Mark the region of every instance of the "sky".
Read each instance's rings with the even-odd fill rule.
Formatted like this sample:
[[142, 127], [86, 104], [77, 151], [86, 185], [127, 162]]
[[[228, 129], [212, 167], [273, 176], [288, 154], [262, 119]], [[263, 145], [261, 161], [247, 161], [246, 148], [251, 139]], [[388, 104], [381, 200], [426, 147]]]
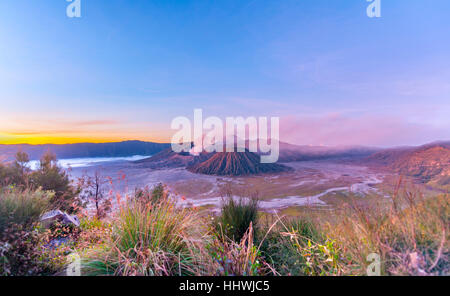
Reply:
[[1, 0], [0, 8], [0, 144], [28, 143], [32, 144], [117, 141], [135, 139], [168, 143], [175, 131], [170, 128], [171, 121], [178, 116], [193, 117], [193, 109], [201, 108], [205, 117], [279, 116], [281, 141], [304, 145], [356, 145], [379, 146], [418, 145], [433, 141], [450, 139], [450, 0], [381, 0], [381, 18], [369, 18], [365, 10], [370, 3], [365, 0], [229, 0], [223, 1], [201, 0], [81, 0], [81, 18], [67, 18], [66, 8], [70, 3], [63, 0]]

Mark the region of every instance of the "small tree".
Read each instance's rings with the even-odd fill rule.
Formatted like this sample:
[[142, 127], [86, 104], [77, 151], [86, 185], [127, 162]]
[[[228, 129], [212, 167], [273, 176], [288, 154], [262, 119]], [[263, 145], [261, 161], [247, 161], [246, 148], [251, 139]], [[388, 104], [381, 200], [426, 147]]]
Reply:
[[6, 186], [10, 184], [10, 171], [9, 167], [4, 165], [0, 162], [0, 188], [4, 186]]
[[16, 183], [22, 185], [28, 185], [28, 178], [30, 170], [28, 166], [27, 165], [29, 161], [29, 157], [27, 153], [26, 152], [18, 151], [15, 156], [15, 160], [13, 166], [15, 170], [17, 175], [16, 178], [17, 178]]
[[96, 212], [95, 214], [96, 218], [100, 219], [104, 218], [111, 209], [111, 203], [110, 199], [106, 197], [105, 190], [105, 184], [107, 183], [107, 179], [102, 176], [99, 171], [95, 171], [94, 176], [83, 175], [82, 177], [78, 179], [78, 185], [80, 189], [80, 197], [83, 201], [90, 202], [94, 203]]
[[164, 185], [161, 183], [159, 183], [151, 189], [147, 186], [143, 188], [136, 188], [135, 191], [134, 197], [136, 201], [141, 202], [145, 204], [150, 203], [154, 204], [158, 202], [163, 199], [167, 198], [168, 194], [166, 189]]
[[29, 168], [27, 166], [28, 162], [30, 161], [29, 158], [28, 154], [26, 152], [18, 151], [15, 156], [15, 160], [14, 164], [19, 170], [20, 168], [21, 173], [24, 174], [29, 171]]
[[13, 185], [19, 187], [24, 188], [28, 187], [28, 183], [30, 170], [27, 166], [29, 159], [27, 154], [19, 151], [15, 156], [15, 160], [13, 163], [6, 165], [2, 165], [0, 162], [0, 186], [6, 186]]
[[48, 151], [41, 157], [39, 169], [31, 173], [30, 177], [32, 185], [37, 188], [41, 187], [43, 190], [52, 191], [56, 194], [55, 195], [51, 202], [52, 208], [58, 209], [72, 213], [75, 211], [74, 203], [75, 204], [78, 192], [72, 185], [66, 172], [58, 166], [56, 157], [52, 152]]

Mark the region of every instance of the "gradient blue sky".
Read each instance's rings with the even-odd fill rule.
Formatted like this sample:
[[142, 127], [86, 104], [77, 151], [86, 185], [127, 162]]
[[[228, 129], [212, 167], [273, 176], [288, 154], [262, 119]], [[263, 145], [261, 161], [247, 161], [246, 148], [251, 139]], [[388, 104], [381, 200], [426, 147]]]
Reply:
[[170, 123], [175, 116], [193, 116], [193, 108], [202, 108], [205, 116], [281, 116], [281, 140], [299, 144], [349, 145], [354, 144], [383, 146], [420, 144], [436, 140], [449, 140], [450, 130], [450, 0], [382, 0], [382, 18], [372, 20], [366, 16], [367, 1], [363, 0], [255, 0], [199, 1], [140, 0], [82, 0], [82, 18], [70, 20], [64, 12], [69, 3], [64, 0], [1, 0], [0, 7], [0, 143], [101, 141], [131, 139], [169, 141], [172, 134]]

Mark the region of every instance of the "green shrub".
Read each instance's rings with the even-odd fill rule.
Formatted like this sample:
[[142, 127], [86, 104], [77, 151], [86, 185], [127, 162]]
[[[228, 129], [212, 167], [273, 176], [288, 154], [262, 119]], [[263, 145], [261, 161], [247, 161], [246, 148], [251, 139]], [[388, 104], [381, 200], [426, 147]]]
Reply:
[[42, 155], [38, 169], [32, 172], [27, 165], [29, 158], [27, 154], [23, 152], [17, 152], [15, 161], [7, 165], [0, 164], [0, 188], [5, 188], [12, 187], [24, 190], [29, 189], [41, 189], [45, 191], [53, 191], [54, 193], [51, 199], [50, 204], [51, 208], [65, 211], [69, 213], [74, 213], [79, 202], [78, 196], [79, 192], [72, 184], [66, 172], [58, 166], [56, 155], [48, 151]]
[[176, 208], [175, 204], [166, 198], [152, 204], [147, 204], [136, 202], [121, 209], [117, 219], [113, 221], [113, 232], [110, 240], [103, 248], [94, 250], [86, 256], [84, 267], [87, 274], [141, 275], [168, 275], [199, 274], [202, 267], [196, 260], [197, 244], [202, 243], [198, 231], [201, 224], [192, 210]]
[[0, 275], [24, 276], [25, 275], [41, 275], [52, 274], [62, 267], [65, 262], [65, 258], [57, 251], [43, 247], [48, 243], [47, 234], [38, 231], [39, 217], [48, 209], [49, 201], [52, 197], [52, 193], [44, 192], [39, 190], [34, 192], [27, 190], [23, 191], [16, 189], [2, 189], [0, 192]]
[[303, 243], [307, 243], [309, 241], [316, 241], [318, 242], [323, 241], [323, 237], [317, 227], [313, 222], [308, 219], [302, 218], [298, 219], [290, 219], [283, 223], [284, 229], [287, 233], [292, 233], [298, 236], [299, 240]]
[[84, 231], [88, 231], [92, 229], [99, 228], [106, 228], [111, 226], [106, 222], [102, 220], [95, 216], [91, 217], [93, 218], [84, 217], [80, 219], [80, 229]]
[[262, 255], [269, 264], [281, 275], [306, 275], [309, 273], [306, 271], [307, 263], [306, 258], [299, 253], [299, 249], [306, 247], [309, 241], [320, 242], [324, 240], [319, 230], [315, 224], [309, 220], [304, 218], [290, 219], [284, 218], [277, 222], [275, 227], [271, 231], [270, 226], [261, 227], [259, 238], [263, 236], [263, 240], [260, 242]]
[[247, 199], [242, 197], [236, 200], [230, 196], [223, 200], [220, 216], [216, 218], [216, 228], [218, 232], [222, 232], [231, 239], [239, 243], [243, 238], [249, 227], [250, 223], [252, 223], [254, 229], [257, 229], [258, 223], [258, 198], [251, 198]]
[[40, 217], [48, 208], [49, 202], [53, 195], [50, 193], [39, 190], [33, 192], [28, 190], [22, 191], [15, 189], [2, 189], [0, 192], [0, 233], [10, 225], [15, 224], [20, 225], [24, 228], [30, 227], [34, 223], [38, 221]]

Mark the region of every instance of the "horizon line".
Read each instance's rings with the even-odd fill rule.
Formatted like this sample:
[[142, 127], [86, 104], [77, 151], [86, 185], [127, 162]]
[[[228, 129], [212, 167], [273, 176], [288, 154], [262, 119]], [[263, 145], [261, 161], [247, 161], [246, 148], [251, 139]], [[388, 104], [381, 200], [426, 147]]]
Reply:
[[[28, 143], [11, 143], [13, 144], [0, 143], [1, 146], [21, 146], [19, 145], [35, 146], [56, 145], [61, 146], [65, 145], [88, 144], [109, 144], [129, 142], [156, 143], [154, 144], [172, 144], [169, 142], [151, 141], [145, 140], [130, 139], [126, 140], [121, 140], [113, 141], [115, 140], [101, 142], [93, 141], [92, 142], [86, 141], [75, 142], [61, 143], [40, 143], [36, 144]], [[354, 147], [377, 148], [381, 149], [386, 148], [416, 147], [425, 146], [431, 144], [450, 142], [450, 139], [446, 140], [436, 140], [415, 145], [410, 145], [406, 144], [402, 145], [386, 146], [377, 146], [360, 144], [338, 145], [324, 145], [302, 144], [295, 144], [279, 140], [280, 144], [281, 143], [297, 146], [323, 147]]]

